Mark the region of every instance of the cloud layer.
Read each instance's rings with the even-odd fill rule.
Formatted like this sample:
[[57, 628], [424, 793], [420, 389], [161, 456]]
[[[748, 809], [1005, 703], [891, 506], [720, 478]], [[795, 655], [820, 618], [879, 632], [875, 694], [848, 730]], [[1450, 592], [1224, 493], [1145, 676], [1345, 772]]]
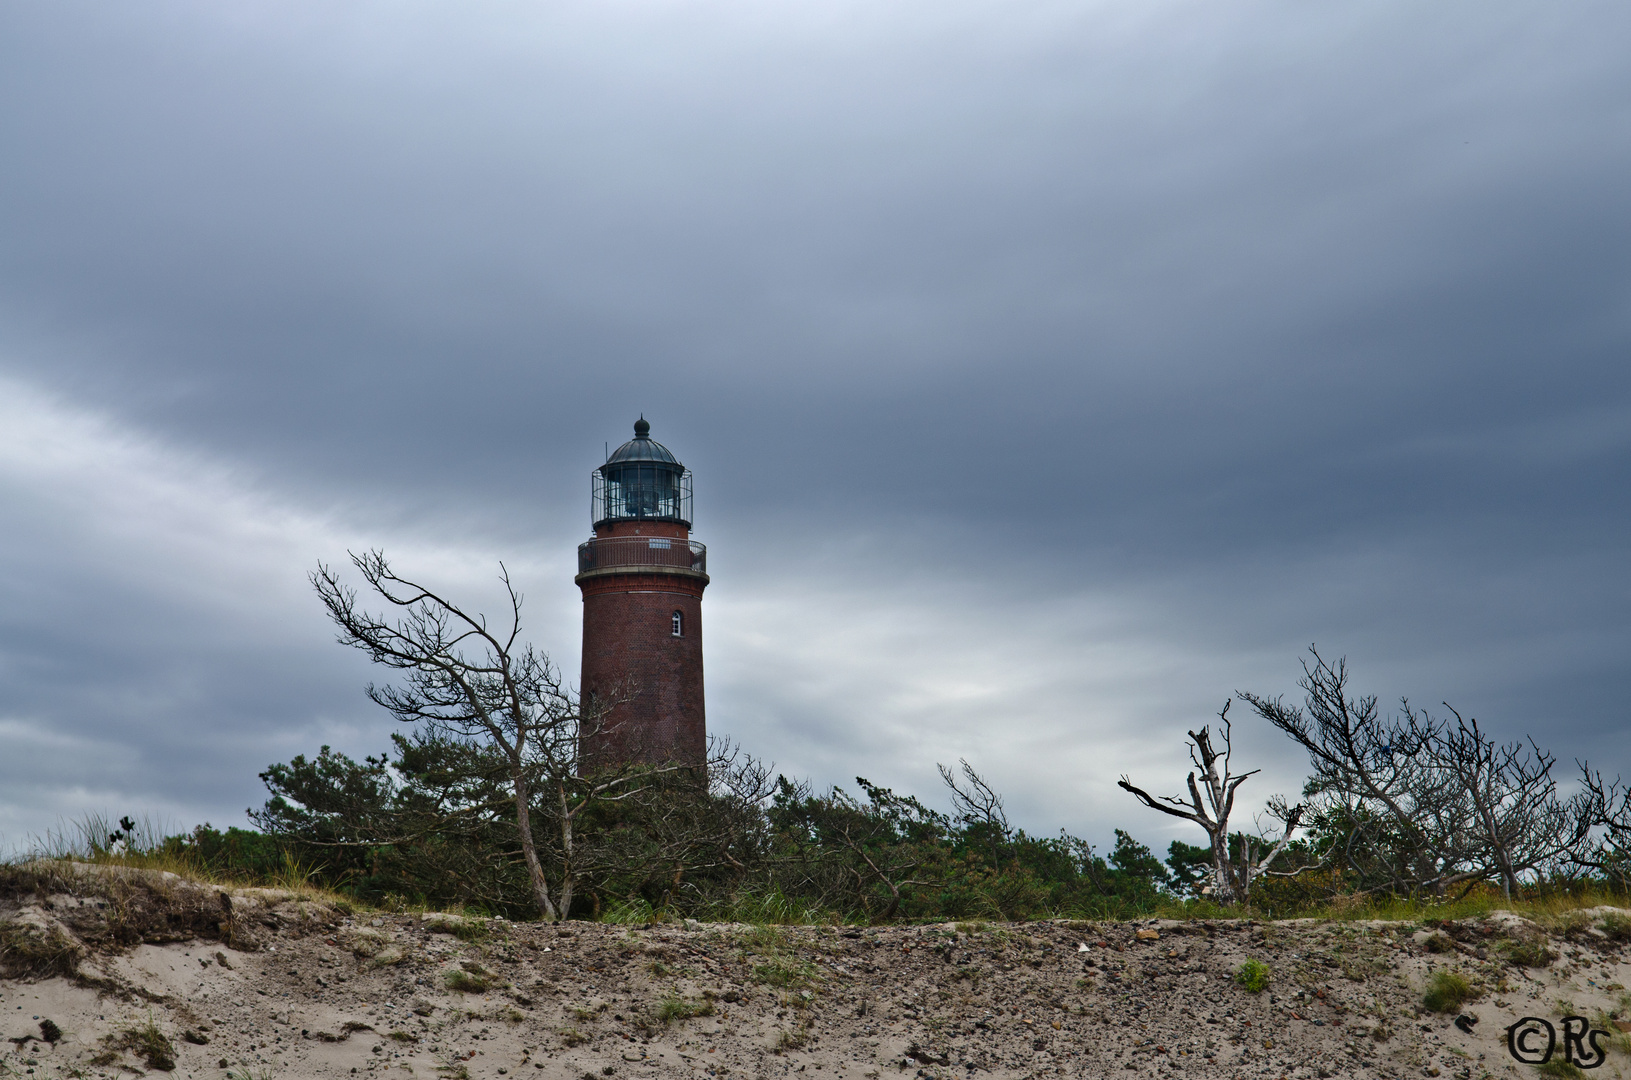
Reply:
[[[360, 699], [365, 667], [334, 645], [302, 575], [352, 546], [383, 546], [403, 565], [480, 594], [503, 558], [526, 587], [536, 639], [570, 671], [578, 658], [570, 547], [587, 532], [587, 472], [640, 412], [697, 474], [697, 534], [712, 547], [707, 620], [710, 724], [793, 771], [933, 793], [933, 763], [967, 756], [1006, 789], [1027, 828], [1164, 835], [1112, 788], [1120, 772], [1177, 785], [1181, 738], [1236, 689], [1288, 691], [1307, 643], [1350, 655], [1366, 688], [1430, 705], [1446, 698], [1506, 735], [1539, 732], [1556, 751], [1621, 769], [1627, 692], [1631, 282], [1626, 12], [1612, 5], [1313, 8], [1278, 3], [608, 4], [159, 4], [113, 12], [86, 4], [15, 5], [0, 17], [0, 144], [8, 146], [0, 245], [0, 830], [10, 842], [89, 807], [235, 822], [260, 797], [255, 771], [327, 740], [359, 753], [382, 746], [390, 725]], [[1245, 723], [1239, 735], [1267, 767], [1260, 796], [1297, 787], [1299, 762]]]

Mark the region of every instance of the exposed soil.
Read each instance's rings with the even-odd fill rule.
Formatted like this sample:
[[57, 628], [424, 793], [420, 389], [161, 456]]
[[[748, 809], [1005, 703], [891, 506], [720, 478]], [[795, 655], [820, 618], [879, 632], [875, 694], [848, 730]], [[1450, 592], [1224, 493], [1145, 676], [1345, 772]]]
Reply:
[[[0, 1075], [118, 1076], [173, 1067], [176, 1077], [341, 1077], [759, 1078], [998, 1077], [1468, 1077], [1532, 1074], [1507, 1056], [1505, 1028], [1521, 1016], [1585, 1015], [1617, 1032], [1630, 1029], [1631, 913], [1595, 908], [1550, 931], [1507, 913], [1449, 924], [1296, 921], [974, 924], [868, 928], [664, 924], [647, 927], [525, 924], [438, 916], [362, 914], [276, 890], [222, 890], [159, 874], [11, 870], [0, 886], [0, 1045]], [[1423, 991], [1435, 971], [1462, 973], [1476, 995], [1455, 1012], [1424, 1012]], [[1631, 1062], [1631, 1036], [1618, 1036], [1597, 1076], [1621, 1076]], [[1235, 975], [1248, 958], [1268, 965], [1270, 985], [1254, 994]]]

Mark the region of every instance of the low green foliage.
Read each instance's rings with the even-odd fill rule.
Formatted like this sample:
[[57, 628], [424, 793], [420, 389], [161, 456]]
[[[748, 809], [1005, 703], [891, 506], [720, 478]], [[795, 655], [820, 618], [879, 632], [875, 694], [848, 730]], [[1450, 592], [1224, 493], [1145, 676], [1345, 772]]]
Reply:
[[493, 988], [495, 981], [493, 975], [477, 964], [467, 962], [459, 968], [447, 972], [444, 978], [446, 986], [451, 990], [463, 993], [485, 993]]
[[486, 939], [491, 932], [487, 920], [454, 914], [438, 913], [426, 917], [424, 925], [429, 932], [447, 934], [467, 942], [476, 942]]
[[666, 997], [659, 1003], [656, 1013], [658, 1020], [665, 1025], [677, 1021], [681, 1021], [697, 1017], [714, 1015], [715, 1010], [714, 1003], [707, 999], [688, 998], [676, 995]]
[[1561, 1080], [1584, 1080], [1587, 1074], [1576, 1065], [1555, 1054], [1551, 1059], [1537, 1067], [1537, 1072], [1540, 1076], [1554, 1078]]
[[815, 977], [814, 966], [804, 961], [792, 960], [777, 960], [766, 964], [756, 965], [752, 968], [752, 975], [755, 981], [774, 987], [786, 989], [809, 985]]
[[1245, 961], [1237, 971], [1234, 978], [1237, 984], [1251, 993], [1260, 993], [1269, 986], [1272, 978], [1271, 970], [1267, 964], [1254, 958]]
[[1423, 1005], [1428, 1011], [1444, 1013], [1458, 1012], [1464, 1004], [1474, 996], [1474, 988], [1466, 977], [1456, 972], [1440, 970], [1432, 974], [1423, 997]]
[[1557, 959], [1557, 954], [1551, 950], [1545, 941], [1539, 938], [1524, 938], [1522, 939], [1507, 939], [1501, 943], [1500, 951], [1509, 962], [1525, 967], [1539, 968], [1548, 966]]

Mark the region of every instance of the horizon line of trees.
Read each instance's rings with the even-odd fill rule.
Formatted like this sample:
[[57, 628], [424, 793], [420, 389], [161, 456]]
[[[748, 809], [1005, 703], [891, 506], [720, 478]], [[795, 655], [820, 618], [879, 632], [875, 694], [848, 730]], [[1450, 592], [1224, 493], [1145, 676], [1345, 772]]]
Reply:
[[1189, 732], [1190, 771], [1185, 796], [1158, 796], [1123, 777], [1119, 785], [1146, 807], [1197, 825], [1205, 844], [1171, 843], [1164, 861], [1120, 828], [1107, 854], [1069, 833], [1035, 837], [1010, 824], [1001, 797], [967, 761], [940, 770], [950, 809], [943, 812], [857, 776], [855, 790], [788, 779], [726, 740], [711, 740], [706, 763], [620, 764], [580, 771], [579, 739], [602, 728], [617, 695], [587, 710], [545, 657], [521, 641], [521, 599], [504, 573], [510, 608], [501, 626], [394, 572], [380, 551], [350, 557], [383, 614], [370, 612], [335, 570], [320, 565], [311, 580], [345, 643], [398, 675], [367, 694], [412, 730], [392, 735], [391, 753], [356, 761], [325, 746], [260, 773], [272, 797], [250, 816], [258, 831], [204, 827], [164, 841], [165, 850], [226, 872], [271, 875], [292, 860], [326, 884], [373, 903], [456, 904], [514, 917], [569, 918], [663, 909], [684, 916], [944, 919], [1127, 916], [1176, 899], [1285, 909], [1342, 896], [1447, 897], [1489, 884], [1511, 896], [1529, 886], [1631, 888], [1631, 789], [1581, 763], [1578, 791], [1561, 794], [1553, 756], [1533, 742], [1499, 744], [1454, 709], [1439, 719], [1402, 701], [1398, 713], [1383, 715], [1374, 696], [1354, 696], [1344, 660], [1329, 664], [1314, 648], [1303, 664], [1303, 705], [1241, 691], [1233, 697], [1305, 749], [1312, 770], [1296, 806], [1276, 795], [1249, 829], [1234, 824], [1237, 791], [1257, 770], [1235, 771], [1228, 702], [1212, 726]]

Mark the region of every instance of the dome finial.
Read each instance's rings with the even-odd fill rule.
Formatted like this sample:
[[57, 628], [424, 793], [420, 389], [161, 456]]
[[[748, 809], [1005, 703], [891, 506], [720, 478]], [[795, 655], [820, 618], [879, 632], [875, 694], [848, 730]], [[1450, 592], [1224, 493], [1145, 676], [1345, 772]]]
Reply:
[[636, 438], [643, 439], [649, 438], [650, 426], [649, 422], [645, 421], [642, 414], [634, 425], [634, 431]]

